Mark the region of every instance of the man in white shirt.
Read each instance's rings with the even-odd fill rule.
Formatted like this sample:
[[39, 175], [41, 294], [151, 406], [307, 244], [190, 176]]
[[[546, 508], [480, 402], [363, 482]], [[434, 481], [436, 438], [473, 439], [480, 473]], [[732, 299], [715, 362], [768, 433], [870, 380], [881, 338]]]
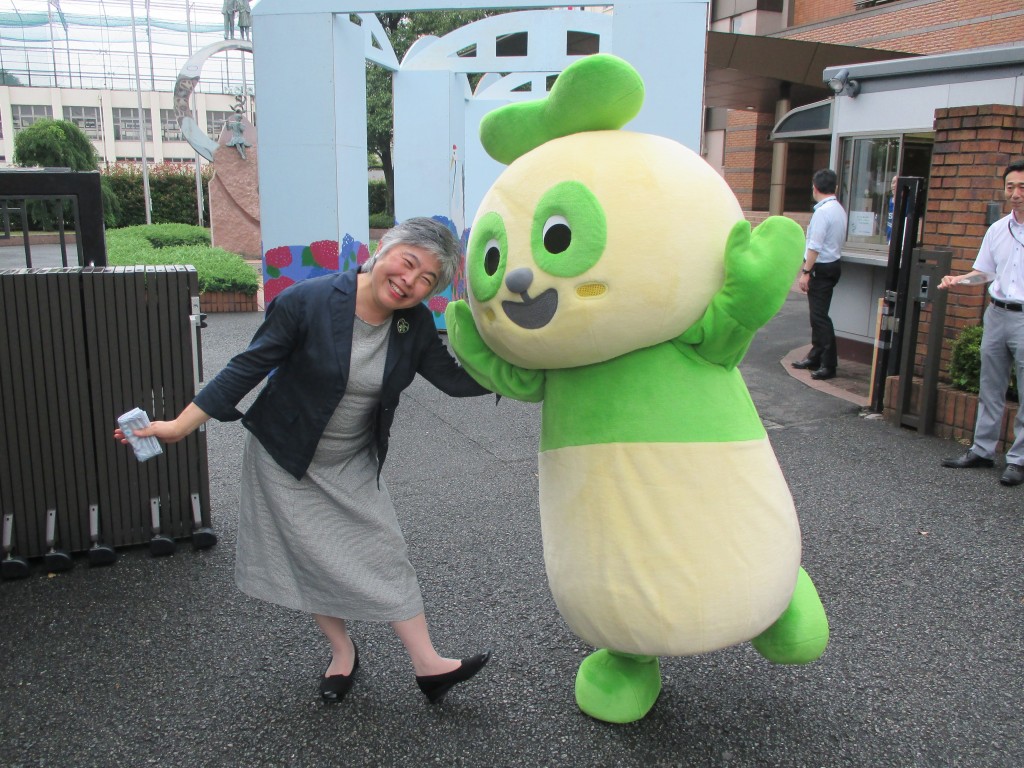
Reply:
[[[1004, 172], [1004, 193], [1011, 209], [1009, 214], [993, 224], [986, 233], [971, 272], [958, 276], [946, 275], [938, 286], [941, 290], [957, 284], [991, 283], [988, 290], [990, 304], [984, 313], [978, 408], [974, 440], [970, 449], [961, 457], [943, 460], [943, 466], [954, 468], [992, 467], [1006, 403], [1005, 396], [1009, 382], [1011, 367], [1015, 367], [1018, 387], [1024, 386], [1024, 160], [1017, 160], [1008, 165]], [[1004, 485], [1015, 486], [1024, 482], [1024, 410], [1019, 407], [1014, 426], [1015, 440], [1006, 454], [1006, 467], [999, 481]]]
[[846, 238], [847, 228], [847, 214], [836, 197], [837, 175], [830, 168], [816, 171], [812, 180], [812, 194], [816, 204], [807, 230], [805, 261], [798, 283], [800, 290], [808, 296], [812, 344], [806, 358], [792, 363], [792, 368], [812, 370], [811, 379], [822, 380], [835, 378], [838, 360], [834, 327], [829, 315], [833, 291], [841, 275], [841, 250]]

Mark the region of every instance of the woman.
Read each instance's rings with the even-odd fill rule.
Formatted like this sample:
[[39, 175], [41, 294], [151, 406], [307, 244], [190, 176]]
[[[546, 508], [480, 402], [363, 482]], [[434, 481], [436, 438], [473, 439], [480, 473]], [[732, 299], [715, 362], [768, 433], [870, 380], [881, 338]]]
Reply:
[[[461, 660], [441, 657], [431, 643], [419, 587], [381, 470], [400, 393], [418, 373], [450, 396], [487, 394], [447, 353], [424, 301], [450, 284], [461, 256], [459, 244], [447, 228], [428, 218], [413, 218], [390, 230], [361, 270], [308, 279], [285, 290], [269, 305], [263, 322], [246, 350], [233, 358], [173, 421], [157, 421], [137, 434], [177, 443], [212, 417], [224, 421], [241, 418], [248, 431], [244, 446], [235, 583], [252, 597], [311, 613], [332, 647], [332, 659], [319, 685], [324, 701], [339, 702], [349, 690], [359, 663], [357, 648], [348, 635], [346, 620], [389, 621], [411, 657], [418, 685], [432, 704], [439, 701], [454, 684], [469, 679], [488, 662], [489, 652]], [[244, 417], [236, 408], [237, 403], [270, 373], [268, 382]], [[114, 438], [126, 442], [119, 429]]]

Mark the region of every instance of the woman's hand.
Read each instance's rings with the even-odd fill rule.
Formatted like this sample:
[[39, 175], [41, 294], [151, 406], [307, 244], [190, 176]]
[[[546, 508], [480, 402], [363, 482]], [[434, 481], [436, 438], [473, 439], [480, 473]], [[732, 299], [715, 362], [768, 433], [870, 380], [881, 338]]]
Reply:
[[[133, 434], [142, 437], [154, 436], [165, 443], [172, 444], [183, 440], [209, 419], [208, 415], [193, 403], [190, 403], [177, 418], [171, 421], [154, 421], [147, 427], [133, 430]], [[114, 439], [124, 444], [128, 444], [128, 440], [122, 429], [116, 428], [113, 434]]]

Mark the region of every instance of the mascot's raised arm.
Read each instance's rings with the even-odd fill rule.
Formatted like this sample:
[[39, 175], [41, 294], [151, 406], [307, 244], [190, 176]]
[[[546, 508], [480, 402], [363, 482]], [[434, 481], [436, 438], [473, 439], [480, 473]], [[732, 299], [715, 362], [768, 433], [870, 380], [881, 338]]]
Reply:
[[658, 656], [699, 654], [750, 640], [763, 657], [784, 664], [817, 660], [828, 643], [828, 623], [816, 589], [801, 565], [800, 531], [792, 497], [737, 366], [758, 329], [778, 312], [801, 264], [804, 242], [801, 227], [785, 217], [770, 217], [752, 232], [724, 179], [691, 150], [666, 138], [620, 130], [639, 112], [644, 83], [629, 63], [600, 53], [579, 60], [562, 72], [546, 99], [508, 105], [486, 115], [480, 133], [486, 152], [509, 166], [486, 194], [472, 226], [467, 255], [468, 301], [453, 302], [445, 312], [450, 342], [461, 362], [483, 385], [513, 399], [543, 401], [540, 452], [540, 508], [546, 570], [557, 608], [573, 631], [598, 650], [583, 661], [576, 677], [576, 702], [588, 715], [610, 722], [633, 722], [648, 713], [662, 689]]

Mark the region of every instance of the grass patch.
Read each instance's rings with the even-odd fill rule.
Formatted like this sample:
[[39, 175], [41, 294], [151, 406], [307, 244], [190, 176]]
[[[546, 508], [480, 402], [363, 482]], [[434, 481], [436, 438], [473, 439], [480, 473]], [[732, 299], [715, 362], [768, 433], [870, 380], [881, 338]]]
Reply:
[[155, 224], [108, 230], [106, 234], [108, 264], [112, 266], [156, 265], [191, 265], [196, 269], [200, 292], [238, 292], [251, 296], [256, 294], [259, 284], [255, 271], [241, 256], [209, 245], [210, 239], [207, 229], [185, 224]]

